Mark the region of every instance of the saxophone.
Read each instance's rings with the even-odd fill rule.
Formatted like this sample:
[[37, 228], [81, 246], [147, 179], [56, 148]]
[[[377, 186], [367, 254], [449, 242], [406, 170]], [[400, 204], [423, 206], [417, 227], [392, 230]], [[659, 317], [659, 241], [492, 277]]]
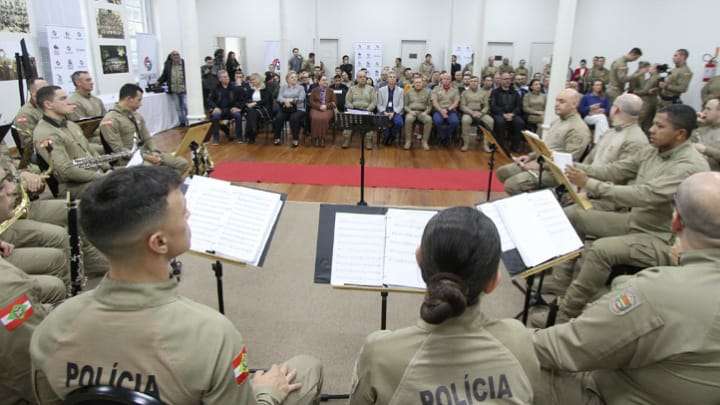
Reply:
[[28, 193], [20, 183], [21, 199], [19, 204], [14, 208], [12, 216], [8, 219], [0, 223], [0, 234], [4, 233], [11, 226], [26, 213], [30, 201]]
[[214, 169], [214, 164], [205, 145], [199, 145], [194, 141], [189, 144], [191, 151], [193, 163], [190, 172], [190, 176], [197, 175], [207, 177]]

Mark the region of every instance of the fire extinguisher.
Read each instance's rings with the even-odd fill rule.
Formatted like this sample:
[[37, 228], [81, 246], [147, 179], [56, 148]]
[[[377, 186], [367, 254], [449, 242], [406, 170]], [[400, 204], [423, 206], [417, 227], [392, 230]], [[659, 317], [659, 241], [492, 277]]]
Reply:
[[707, 82], [711, 80], [716, 75], [717, 65], [719, 61], [718, 56], [713, 56], [709, 54], [705, 54], [703, 57], [703, 61], [705, 62], [704, 69], [703, 78], [703, 82]]

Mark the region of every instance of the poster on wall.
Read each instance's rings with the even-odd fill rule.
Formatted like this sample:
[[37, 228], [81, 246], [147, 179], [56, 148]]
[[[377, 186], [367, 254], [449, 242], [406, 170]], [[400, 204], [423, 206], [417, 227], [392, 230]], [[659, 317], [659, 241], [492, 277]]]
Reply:
[[17, 80], [17, 73], [15, 61], [15, 53], [20, 53], [21, 51], [19, 41], [2, 41], [0, 44], [0, 81]]
[[100, 38], [119, 39], [125, 39], [123, 20], [120, 12], [108, 9], [98, 8], [96, 19], [98, 35]]
[[275, 65], [275, 72], [280, 72], [281, 64], [280, 45], [280, 41], [265, 41], [264, 52], [264, 64], [263, 68], [266, 69], [271, 65]]
[[89, 71], [89, 57], [87, 47], [87, 31], [83, 28], [55, 26], [46, 26], [46, 34], [47, 36], [51, 77], [47, 79], [53, 84], [61, 87], [70, 92], [74, 87], [71, 80], [72, 73], [76, 71]]
[[4, 32], [23, 33], [30, 33], [30, 27], [27, 8], [27, 0], [0, 0], [0, 31]]
[[383, 42], [356, 42], [353, 46], [355, 57], [355, 70], [356, 72], [363, 68], [367, 69], [369, 78], [370, 76], [376, 81], [380, 76], [382, 70], [383, 60]]
[[466, 64], [470, 63], [472, 60], [473, 48], [469, 45], [455, 45], [452, 49], [452, 54], [457, 56], [457, 62], [464, 68]]
[[100, 45], [100, 51], [103, 74], [129, 73], [129, 68], [126, 48], [125, 46], [105, 45]]
[[158, 55], [158, 51], [157, 40], [155, 36], [150, 34], [138, 33], [136, 35], [138, 58], [139, 63], [140, 61], [139, 72], [139, 76], [140, 86], [144, 88], [150, 83], [155, 83], [158, 78], [158, 73], [163, 67]]

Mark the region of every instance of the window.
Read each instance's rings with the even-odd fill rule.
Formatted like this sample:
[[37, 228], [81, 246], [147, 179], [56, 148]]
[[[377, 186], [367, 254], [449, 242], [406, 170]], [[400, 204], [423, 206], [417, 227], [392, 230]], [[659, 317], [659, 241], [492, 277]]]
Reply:
[[146, 0], [125, 0], [124, 2], [126, 10], [126, 17], [130, 42], [130, 62], [132, 65], [134, 72], [138, 72], [138, 66], [139, 66], [136, 35], [138, 33], [145, 33], [149, 32], [148, 16]]

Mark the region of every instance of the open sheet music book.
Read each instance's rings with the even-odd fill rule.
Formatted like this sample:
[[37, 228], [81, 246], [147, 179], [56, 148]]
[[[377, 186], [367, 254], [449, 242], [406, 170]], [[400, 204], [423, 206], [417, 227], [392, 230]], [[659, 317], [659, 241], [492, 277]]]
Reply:
[[415, 252], [420, 243], [425, 226], [430, 219], [435, 215], [436, 211], [389, 209], [385, 215], [342, 213], [338, 212], [335, 218], [331, 278], [331, 285], [338, 286], [351, 285], [374, 286], [378, 287], [387, 286], [422, 288], [426, 287], [415, 259]]
[[188, 180], [189, 185], [185, 195], [188, 209], [191, 215], [188, 221], [192, 233], [191, 250], [202, 253], [215, 255], [257, 266], [261, 259], [273, 228], [278, 218], [283, 202], [281, 194], [233, 185], [229, 182], [201, 176], [195, 176]]
[[[554, 258], [573, 252], [582, 248], [583, 244], [554, 195], [549, 189], [536, 192], [522, 194], [489, 203], [479, 204], [478, 209], [488, 216], [495, 224], [500, 236], [503, 254], [503, 260], [509, 272], [513, 275], [546, 262]], [[517, 251], [525, 267], [520, 269], [506, 261], [506, 252], [512, 252]]]

